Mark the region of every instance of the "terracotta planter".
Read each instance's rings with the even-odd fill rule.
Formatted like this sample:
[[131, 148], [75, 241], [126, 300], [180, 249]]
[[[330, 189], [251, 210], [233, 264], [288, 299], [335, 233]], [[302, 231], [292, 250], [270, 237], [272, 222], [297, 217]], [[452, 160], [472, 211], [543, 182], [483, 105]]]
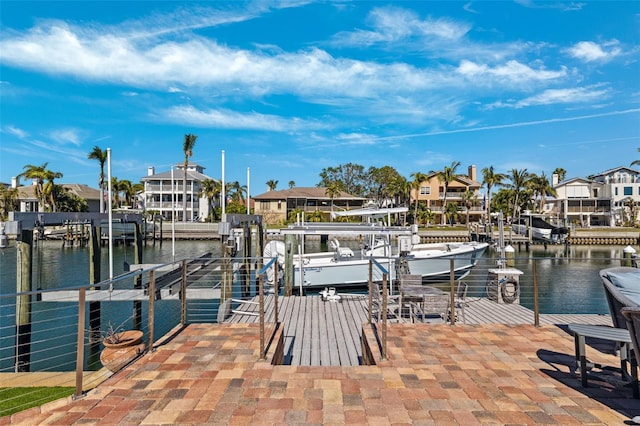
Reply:
[[126, 347], [135, 346], [141, 343], [143, 338], [143, 332], [138, 330], [126, 330], [107, 337], [102, 342], [105, 348], [122, 348]]
[[144, 352], [146, 346], [143, 340], [143, 332], [138, 330], [127, 330], [116, 334], [103, 339], [103, 344], [106, 348], [101, 352], [100, 359], [104, 367], [113, 372], [117, 372], [128, 364]]

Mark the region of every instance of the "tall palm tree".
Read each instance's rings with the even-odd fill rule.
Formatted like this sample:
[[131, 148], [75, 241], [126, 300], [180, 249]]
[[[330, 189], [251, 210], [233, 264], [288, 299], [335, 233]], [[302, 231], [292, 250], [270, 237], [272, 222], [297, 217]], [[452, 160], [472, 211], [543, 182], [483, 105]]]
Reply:
[[233, 202], [245, 202], [245, 194], [247, 193], [247, 189], [246, 185], [241, 185], [238, 181], [234, 181], [226, 184], [226, 193], [228, 197], [230, 197]]
[[505, 179], [507, 179], [506, 175], [502, 173], [496, 173], [493, 166], [482, 169], [483, 183], [486, 187], [487, 193], [487, 203], [486, 201], [487, 216], [490, 222], [491, 204], [491, 191], [492, 187], [497, 186], [502, 186]]
[[183, 178], [183, 222], [187, 222], [187, 173], [189, 158], [193, 156], [193, 150], [198, 136], [193, 134], [185, 134], [183, 144], [184, 159]]
[[98, 161], [100, 165], [99, 185], [100, 191], [100, 213], [105, 213], [104, 189], [105, 191], [105, 177], [104, 170], [105, 164], [107, 160], [107, 151], [102, 149], [96, 145], [93, 149], [88, 155], [88, 159], [93, 159]]
[[515, 219], [519, 216], [519, 212], [520, 208], [519, 203], [519, 198], [522, 192], [522, 190], [526, 188], [531, 175], [528, 173], [527, 169], [512, 169], [508, 177], [512, 183], [509, 186], [514, 195], [514, 203], [512, 215]]
[[266, 182], [267, 188], [268, 186], [269, 191], [273, 191], [277, 188], [278, 182], [278, 180], [269, 180]]
[[294, 187], [295, 187], [295, 181], [291, 180], [288, 183], [290, 189]]
[[[639, 165], [640, 165], [640, 160], [635, 160], [631, 162], [630, 166]], [[640, 148], [637, 148], [637, 150], [640, 154]]]
[[444, 183], [444, 195], [442, 209], [442, 224], [445, 225], [446, 221], [445, 213], [447, 201], [447, 194], [449, 186], [457, 177], [456, 170], [461, 164], [459, 161], [452, 162], [450, 166], [445, 166], [443, 170], [436, 173], [440, 182]]
[[426, 181], [428, 177], [426, 174], [419, 172], [415, 172], [410, 175], [413, 179], [411, 186], [414, 191], [416, 195], [415, 197], [414, 218], [417, 224], [418, 222], [418, 209], [420, 190], [422, 182]]
[[334, 181], [329, 183], [325, 189], [325, 194], [330, 198], [331, 206], [331, 221], [333, 221], [333, 216], [334, 198], [339, 197], [344, 189], [344, 184], [340, 181]]

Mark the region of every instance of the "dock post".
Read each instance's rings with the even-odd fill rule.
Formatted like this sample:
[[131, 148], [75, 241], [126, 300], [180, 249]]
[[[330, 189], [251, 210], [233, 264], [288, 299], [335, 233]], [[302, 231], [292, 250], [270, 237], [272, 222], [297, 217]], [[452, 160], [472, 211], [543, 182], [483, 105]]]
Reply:
[[74, 397], [78, 398], [82, 396], [83, 392], [84, 350], [84, 333], [86, 310], [85, 302], [86, 298], [86, 288], [80, 288], [78, 296], [78, 313], [77, 336], [76, 370], [75, 373], [75, 392]]
[[243, 224], [243, 258], [245, 270], [244, 279], [244, 290], [243, 294], [250, 294], [250, 268], [251, 246], [251, 235], [249, 223], [245, 221]]
[[[135, 264], [142, 264], [142, 242], [140, 225], [136, 222], [134, 224], [134, 260]], [[142, 301], [133, 301], [133, 311], [134, 315], [133, 322], [133, 328], [137, 330], [141, 330], [142, 318]], [[137, 274], [134, 278], [134, 289], [142, 289], [142, 274]]]
[[156, 295], [155, 286], [155, 271], [151, 270], [149, 274], [149, 282], [148, 286], [149, 294], [148, 304], [149, 302], [148, 311], [148, 347], [150, 352], [154, 351], [153, 350], [154, 338], [154, 313], [155, 303], [154, 305]]
[[[100, 227], [91, 224], [89, 228], [89, 284], [95, 284], [101, 282], [101, 258], [100, 235]], [[101, 301], [94, 301], [89, 303], [89, 341], [92, 354], [97, 349], [100, 342], [101, 308]], [[96, 290], [93, 286], [89, 289]]]
[[456, 321], [455, 305], [455, 265], [454, 260], [452, 257], [450, 260], [450, 316], [450, 324], [454, 326]]
[[293, 283], [294, 279], [293, 272], [294, 271], [293, 264], [293, 247], [295, 239], [295, 235], [287, 234], [285, 236], [285, 260], [284, 283], [284, 296], [291, 296], [293, 291]]
[[533, 259], [532, 271], [533, 277], [533, 281], [534, 315], [534, 324], [537, 328], [540, 326], [539, 313], [538, 286], [537, 277], [537, 260]]
[[17, 293], [28, 293], [17, 296], [16, 303], [16, 310], [17, 314], [16, 321], [16, 355], [15, 372], [30, 372], [31, 332], [31, 312], [32, 296], [28, 294], [31, 290], [32, 280], [33, 230], [21, 230], [21, 238], [18, 243], [17, 258]]
[[258, 279], [259, 305], [259, 320], [260, 348], [260, 360], [264, 360], [266, 358], [265, 341], [265, 329], [264, 306], [264, 281], [263, 274], [261, 274]]

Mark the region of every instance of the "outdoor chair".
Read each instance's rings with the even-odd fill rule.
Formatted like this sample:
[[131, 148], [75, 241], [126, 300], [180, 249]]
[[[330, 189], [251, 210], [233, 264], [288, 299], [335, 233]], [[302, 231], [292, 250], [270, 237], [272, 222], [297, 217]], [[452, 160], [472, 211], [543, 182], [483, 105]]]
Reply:
[[[377, 315], [377, 321], [381, 323], [383, 310], [383, 295], [381, 290], [379, 284], [374, 282], [372, 285], [372, 314]], [[401, 317], [400, 300], [399, 295], [393, 295], [387, 294], [387, 317], [391, 316], [396, 318], [399, 322]]]
[[640, 306], [640, 269], [629, 267], [614, 267], [601, 270], [599, 274], [604, 287], [606, 299], [608, 304], [614, 328], [627, 328], [627, 321], [621, 312], [622, 308], [629, 307], [636, 307]]

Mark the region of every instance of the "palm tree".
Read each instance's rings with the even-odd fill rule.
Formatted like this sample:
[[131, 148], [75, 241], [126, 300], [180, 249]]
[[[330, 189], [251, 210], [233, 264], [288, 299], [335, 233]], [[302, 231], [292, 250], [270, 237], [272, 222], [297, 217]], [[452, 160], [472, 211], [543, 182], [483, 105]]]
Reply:
[[107, 151], [102, 149], [96, 145], [93, 149], [88, 155], [88, 159], [93, 159], [98, 161], [100, 165], [99, 185], [100, 191], [100, 213], [105, 213], [105, 208], [104, 195], [105, 185], [104, 178], [105, 180], [104, 167], [107, 160]]
[[325, 194], [330, 198], [331, 204], [331, 221], [333, 221], [333, 216], [334, 198], [339, 197], [344, 189], [344, 184], [340, 181], [334, 181], [329, 183], [325, 190]]
[[444, 183], [444, 193], [443, 202], [442, 209], [443, 207], [442, 222], [443, 226], [446, 222], [445, 214], [446, 208], [447, 198], [447, 194], [449, 186], [457, 177], [456, 172], [457, 167], [459, 167], [461, 163], [458, 161], [454, 161], [456, 162], [452, 162], [450, 166], [445, 166], [442, 171], [437, 172], [437, 176], [440, 182]]
[[[53, 172], [47, 169], [48, 163], [47, 161], [40, 166], [30, 165], [25, 165], [23, 168], [23, 173], [18, 175], [27, 179], [33, 179], [36, 183], [35, 194], [39, 204], [39, 211], [44, 211], [48, 196], [52, 195], [52, 191], [53, 179], [62, 177], [62, 174], [58, 172]], [[47, 188], [47, 192], [45, 194], [44, 187], [45, 181], [51, 181], [50, 188]]]
[[291, 180], [288, 183], [290, 189], [294, 187], [295, 185], [295, 181]]
[[278, 184], [278, 180], [268, 180], [266, 183], [267, 186], [269, 191], [274, 191], [276, 188]]
[[538, 210], [538, 212], [542, 212], [545, 204], [547, 195], [555, 195], [556, 192], [550, 183], [544, 172], [539, 176], [533, 173], [530, 177], [528, 184], [529, 188], [533, 191], [534, 198], [539, 197], [540, 199]]
[[414, 191], [415, 189], [415, 194], [416, 194], [415, 198], [414, 217], [417, 224], [418, 222], [418, 207], [420, 191], [421, 186], [422, 182], [426, 181], [428, 177], [426, 174], [419, 172], [415, 172], [410, 175], [413, 179], [411, 186]]
[[464, 207], [465, 205], [466, 213], [466, 223], [468, 228], [469, 224], [470, 208], [474, 206], [476, 199], [477, 201], [477, 196], [473, 191], [469, 190], [467, 190], [461, 196]]
[[187, 222], [187, 173], [189, 158], [193, 156], [193, 150], [198, 136], [193, 134], [187, 134], [184, 136], [183, 147], [184, 157], [183, 180], [183, 222]]
[[557, 175], [558, 179], [558, 183], [559, 182], [563, 181], [566, 177], [566, 175], [567, 171], [564, 169], [560, 167], [558, 167], [552, 172], [552, 176], [553, 174]]
[[226, 193], [228, 197], [230, 197], [233, 202], [245, 202], [245, 195], [247, 191], [246, 185], [241, 185], [238, 181], [234, 181], [226, 184]]
[[16, 211], [18, 207], [18, 200], [19, 194], [17, 188], [6, 187], [0, 183], [0, 221], [6, 221], [8, 218], [8, 213], [12, 211]]
[[213, 200], [221, 195], [222, 190], [222, 186], [221, 182], [216, 180], [210, 179], [206, 179], [201, 182], [200, 189], [198, 196], [201, 197], [205, 197], [208, 201], [209, 208], [213, 216], [214, 209]]
[[132, 202], [135, 193], [132, 182], [128, 180], [121, 180], [118, 182], [119, 190], [123, 194], [124, 202], [127, 206], [132, 206]]
[[508, 177], [504, 174], [500, 173], [495, 173], [493, 165], [488, 168], [482, 168], [483, 181], [483, 185], [485, 185], [487, 189], [487, 200], [486, 205], [487, 213], [487, 217], [490, 218], [491, 208], [491, 191], [492, 187], [497, 186], [503, 185], [503, 181]]
[[62, 177], [64, 175], [60, 172], [55, 172], [47, 170], [45, 174], [45, 178], [47, 181], [44, 185], [42, 190], [44, 199], [48, 198], [51, 211], [56, 212], [56, 194], [55, 188], [54, 179]]
[[515, 218], [519, 216], [519, 212], [520, 208], [519, 203], [519, 197], [525, 187], [526, 188], [531, 175], [528, 173], [527, 169], [523, 169], [519, 170], [515, 169], [512, 169], [508, 178], [511, 180], [511, 184], [509, 186], [514, 195], [514, 202], [512, 216]]

